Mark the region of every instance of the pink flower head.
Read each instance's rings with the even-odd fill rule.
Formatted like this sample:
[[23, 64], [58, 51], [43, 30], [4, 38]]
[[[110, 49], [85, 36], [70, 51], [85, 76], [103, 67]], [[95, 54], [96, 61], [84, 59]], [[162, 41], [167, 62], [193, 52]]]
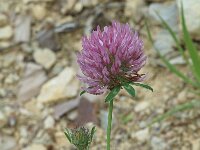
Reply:
[[113, 21], [111, 26], [105, 26], [102, 32], [98, 25], [97, 30], [92, 32], [90, 37], [82, 37], [82, 44], [83, 50], [77, 55], [78, 59], [77, 61], [80, 66], [81, 71], [82, 69], [83, 76], [78, 76], [80, 80], [88, 85], [88, 87], [83, 89], [87, 92], [93, 94], [102, 94], [107, 89], [112, 90], [116, 86], [122, 85], [122, 80], [130, 82], [141, 82], [144, 78], [144, 74], [138, 74], [138, 72], [145, 64], [147, 58], [144, 54], [143, 49], [143, 41], [139, 38], [138, 33], [132, 30], [129, 24], [121, 24], [115, 21]]

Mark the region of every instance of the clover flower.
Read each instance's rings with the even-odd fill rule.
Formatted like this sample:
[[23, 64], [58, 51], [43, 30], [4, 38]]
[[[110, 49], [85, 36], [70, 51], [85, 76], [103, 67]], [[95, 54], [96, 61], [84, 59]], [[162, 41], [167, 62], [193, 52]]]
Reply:
[[87, 86], [82, 89], [89, 93], [98, 95], [103, 93], [107, 90], [111, 90], [115, 87], [121, 85], [123, 81], [128, 82], [139, 82], [144, 80], [145, 75], [138, 73], [140, 69], [144, 66], [147, 58], [144, 54], [143, 49], [143, 41], [139, 37], [138, 33], [132, 30], [129, 24], [121, 24], [115, 21], [113, 21], [111, 26], [105, 26], [102, 32], [98, 25], [97, 30], [92, 32], [90, 37], [83, 36], [82, 41], [82, 45], [83, 49], [77, 56], [78, 60], [77, 61], [83, 74], [82, 76], [78, 75], [79, 79], [83, 82], [87, 84]]

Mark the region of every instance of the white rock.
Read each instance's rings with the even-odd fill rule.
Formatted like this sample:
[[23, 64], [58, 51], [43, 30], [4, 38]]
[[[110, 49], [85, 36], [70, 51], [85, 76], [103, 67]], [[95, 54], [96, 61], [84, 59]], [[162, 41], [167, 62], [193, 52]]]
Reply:
[[78, 112], [75, 110], [76, 111], [69, 112], [67, 116], [67, 117], [70, 121], [74, 121], [78, 116]]
[[149, 102], [145, 101], [138, 103], [135, 107], [135, 109], [134, 107], [135, 112], [140, 112], [148, 108], [150, 104]]
[[33, 144], [29, 146], [21, 150], [46, 150], [48, 149], [44, 146], [40, 144]]
[[178, 56], [176, 57], [172, 59], [171, 58], [169, 62], [172, 64], [180, 64], [178, 65], [185, 64], [186, 63], [182, 56]]
[[126, 0], [125, 15], [127, 16], [131, 16], [138, 17], [136, 16], [140, 14], [138, 13], [142, 14], [141, 11], [141, 7], [145, 5], [143, 4], [145, 4], [143, 0]]
[[44, 128], [47, 129], [52, 129], [54, 127], [55, 123], [55, 121], [53, 117], [51, 116], [49, 116], [45, 119], [44, 124]]
[[[104, 110], [101, 110], [100, 112], [100, 116], [101, 128], [105, 130], [106, 132], [108, 122], [108, 118], [107, 115], [108, 117], [108, 112]], [[112, 125], [113, 126], [114, 126], [116, 122], [116, 119], [114, 113], [112, 117], [113, 117], [112, 120], [113, 118]]]
[[139, 141], [144, 142], [149, 139], [149, 129], [147, 128], [140, 130], [135, 133], [134, 133], [130, 136], [133, 138], [135, 138]]
[[0, 40], [5, 40], [10, 39], [13, 35], [13, 30], [11, 26], [7, 26], [0, 28]]
[[148, 13], [151, 19], [151, 21], [155, 21], [153, 22], [161, 24], [161, 20], [160, 19], [156, 13], [157, 12], [170, 26], [171, 27], [175, 30], [179, 29], [178, 28], [178, 12], [176, 4], [176, 2], [172, 2], [168, 3], [152, 3], [149, 7]]
[[30, 41], [31, 33], [31, 17], [27, 15], [20, 15], [22, 16], [17, 16], [15, 19], [15, 24], [14, 33], [15, 31], [14, 36], [14, 40], [16, 43], [21, 42], [28, 42]]
[[72, 10], [76, 3], [76, 0], [68, 0], [66, 4], [66, 2], [62, 5], [61, 12], [64, 14], [68, 13], [71, 9]]
[[0, 49], [4, 49], [8, 48], [11, 44], [11, 42], [9, 41], [0, 41]]
[[167, 30], [161, 30], [156, 36], [155, 43], [154, 41], [154, 46], [159, 50], [162, 55], [165, 55], [173, 51], [173, 47], [176, 45], [172, 37]]
[[55, 56], [54, 52], [48, 49], [43, 49], [45, 50], [36, 50], [33, 55], [34, 58], [37, 63], [41, 65], [46, 69], [48, 69], [54, 64], [56, 60], [56, 56]]
[[16, 74], [10, 74], [6, 77], [5, 82], [7, 84], [12, 84], [19, 80], [19, 76]]
[[199, 150], [200, 148], [200, 139], [199, 138], [197, 139], [191, 139], [192, 146], [192, 150]]
[[7, 67], [11, 67], [9, 66], [15, 65], [15, 64], [17, 57], [16, 53], [12, 52], [14, 53], [9, 53], [3, 56], [2, 66], [6, 68]]
[[12, 150], [16, 148], [17, 143], [14, 137], [12, 136], [13, 137], [9, 136], [5, 136], [1, 135], [0, 138], [0, 150]]
[[83, 6], [87, 7], [94, 6], [98, 4], [98, 0], [81, 0], [81, 1], [83, 5]]
[[23, 126], [21, 126], [19, 130], [20, 134], [21, 137], [26, 138], [28, 137], [28, 132], [27, 127]]
[[32, 13], [34, 17], [38, 20], [40, 20], [44, 19], [47, 13], [47, 11], [45, 7], [41, 5], [34, 5], [36, 6], [32, 7]]
[[79, 84], [78, 80], [72, 80], [74, 79], [76, 74], [73, 68], [67, 67], [59, 74], [59, 75], [53, 78], [45, 84], [44, 84], [38, 97], [37, 98], [38, 101], [42, 103], [54, 102], [61, 99], [67, 98], [71, 98], [75, 96], [76, 96], [77, 93], [79, 88]]
[[[199, 12], [200, 4], [200, 0], [181, 0], [176, 0], [179, 10], [181, 10], [181, 1], [182, 1], [183, 5], [183, 8], [186, 22], [187, 28], [192, 35], [197, 36], [198, 36], [199, 39], [200, 37], [200, 10]], [[181, 16], [180, 12], [179, 15], [180, 16]]]
[[[5, 97], [7, 95], [7, 92], [6, 89], [0, 88], [0, 97]], [[1, 117], [0, 117], [1, 120]], [[0, 115], [1, 116], [1, 115]]]
[[8, 20], [6, 15], [1, 13], [0, 14], [0, 27], [1, 27], [7, 24]]
[[168, 146], [167, 145], [163, 139], [158, 137], [153, 137], [151, 140], [151, 145], [153, 150], [163, 150], [167, 149]]
[[74, 11], [78, 13], [79, 12], [83, 9], [83, 4], [81, 2], [77, 2], [74, 7]]
[[101, 128], [104, 128], [102, 129], [106, 130], [108, 122], [108, 117], [107, 119], [108, 113], [109, 112], [102, 110], [100, 112]]

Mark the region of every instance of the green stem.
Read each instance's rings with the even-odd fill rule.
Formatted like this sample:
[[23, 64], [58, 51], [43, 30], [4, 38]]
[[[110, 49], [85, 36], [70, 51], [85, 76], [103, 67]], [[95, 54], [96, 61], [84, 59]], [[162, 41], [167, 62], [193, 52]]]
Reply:
[[108, 119], [107, 132], [107, 150], [110, 150], [110, 139], [111, 133], [112, 121], [112, 117], [113, 105], [113, 101], [112, 99], [109, 103], [109, 110]]

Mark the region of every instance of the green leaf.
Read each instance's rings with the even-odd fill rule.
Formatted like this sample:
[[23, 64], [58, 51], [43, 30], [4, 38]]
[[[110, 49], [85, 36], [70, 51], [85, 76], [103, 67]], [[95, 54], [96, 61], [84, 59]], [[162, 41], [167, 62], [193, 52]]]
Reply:
[[181, 2], [181, 14], [182, 28], [184, 36], [184, 41], [189, 52], [189, 54], [191, 58], [193, 66], [193, 72], [198, 82], [200, 83], [200, 66], [199, 68], [200, 60], [200, 55], [199, 55], [197, 50], [191, 38], [187, 29], [186, 23], [185, 20], [183, 8], [183, 4]]
[[114, 99], [114, 98], [119, 92], [121, 88], [121, 86], [117, 86], [113, 88], [107, 96], [105, 100], [105, 102], [109, 102]]
[[153, 93], [153, 88], [146, 84], [139, 83], [131, 82], [132, 85], [133, 83], [133, 85], [142, 87], [152, 91]]
[[94, 126], [91, 131], [91, 143], [93, 138], [93, 137], [96, 130], [95, 126]]
[[72, 141], [71, 136], [71, 131], [70, 130], [66, 128], [64, 132], [65, 135], [71, 144]]
[[160, 115], [157, 117], [153, 119], [153, 121], [147, 126], [150, 126], [155, 123], [160, 122], [173, 115], [178, 112], [187, 110], [195, 108], [200, 107], [200, 100], [193, 100], [189, 102], [188, 102], [178, 105], [173, 108], [169, 110], [165, 113], [161, 115]]
[[86, 91], [84, 90], [80, 92], [80, 96], [86, 93]]
[[123, 86], [126, 91], [133, 97], [135, 97], [136, 93], [134, 88], [130, 85], [128, 84], [130, 83], [124, 83]]
[[[195, 87], [200, 87], [198, 84], [186, 76], [181, 72], [173, 65], [169, 63], [169, 62], [165, 57], [160, 54], [159, 50], [155, 47], [154, 47], [161, 59], [165, 64], [169, 70], [175, 74], [183, 80], [183, 81], [192, 85]], [[148, 37], [149, 39], [152, 44], [153, 46], [154, 44], [153, 39], [149, 28], [146, 19], [145, 21], [146, 26]]]

